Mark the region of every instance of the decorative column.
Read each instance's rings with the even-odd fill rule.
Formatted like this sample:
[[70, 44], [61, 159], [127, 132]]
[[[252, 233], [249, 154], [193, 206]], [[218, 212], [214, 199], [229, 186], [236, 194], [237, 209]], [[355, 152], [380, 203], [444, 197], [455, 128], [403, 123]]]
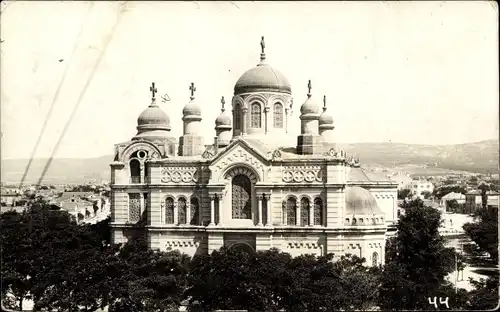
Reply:
[[223, 224], [223, 215], [222, 211], [223, 203], [223, 193], [218, 193], [216, 194], [218, 201], [218, 226], [222, 226]]
[[294, 225], [300, 226], [301, 224], [301, 211], [300, 202], [296, 203], [296, 224]]
[[242, 108], [242, 116], [243, 114], [242, 123], [242, 135], [246, 135], [247, 133], [247, 116], [248, 108]]
[[141, 215], [140, 214], [141, 218], [144, 211], [144, 195], [141, 191], [140, 196], [140, 207]]
[[145, 167], [144, 162], [141, 162], [140, 167], [140, 179], [139, 183], [145, 183]]
[[271, 226], [272, 224], [271, 208], [270, 201], [270, 194], [264, 194], [264, 198], [266, 202], [267, 218], [266, 222], [266, 226]]
[[269, 115], [270, 108], [271, 107], [267, 106], [264, 108], [265, 116], [265, 134], [267, 134], [269, 126], [268, 127]]
[[215, 224], [215, 202], [214, 204], [215, 198], [215, 194], [209, 194], [210, 202], [210, 222], [209, 226], [214, 226]]
[[262, 220], [262, 203], [264, 199], [264, 196], [262, 195], [258, 195], [258, 224], [256, 225], [261, 226], [263, 225]]
[[313, 204], [309, 203], [309, 224], [310, 226], [314, 226], [314, 202], [312, 203]]
[[285, 127], [285, 133], [288, 133], [288, 115], [289, 109], [287, 108], [285, 108], [285, 121], [284, 119]]
[[178, 205], [177, 201], [174, 201], [173, 208], [174, 206], [174, 224], [177, 225], [179, 224], [178, 211]]
[[189, 225], [191, 224], [191, 208], [190, 201], [186, 201], [186, 224]]

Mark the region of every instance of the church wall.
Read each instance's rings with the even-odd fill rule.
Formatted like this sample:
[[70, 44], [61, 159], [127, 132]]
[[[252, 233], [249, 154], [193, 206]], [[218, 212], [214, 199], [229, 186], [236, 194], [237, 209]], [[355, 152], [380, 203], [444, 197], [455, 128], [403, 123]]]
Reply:
[[326, 238], [326, 248], [325, 252], [326, 254], [331, 253], [335, 254], [335, 258], [336, 258], [344, 254], [344, 236], [340, 233], [327, 233]]
[[115, 244], [123, 244], [127, 242], [127, 238], [123, 235], [123, 230], [120, 228], [112, 228], [111, 231], [111, 242], [113, 242]]
[[344, 254], [352, 254], [366, 259], [366, 265], [372, 266], [372, 257], [374, 252], [377, 252], [378, 256], [378, 263], [383, 264], [385, 260], [385, 232], [364, 234], [361, 232], [357, 233], [354, 233], [350, 235], [344, 235], [343, 240], [344, 250]]
[[163, 214], [161, 207], [162, 202], [165, 196], [162, 190], [154, 189], [150, 191], [148, 198], [148, 202], [147, 206], [148, 208], [148, 212], [147, 216], [148, 224], [153, 225], [159, 225], [163, 223], [165, 218], [162, 214]]
[[328, 188], [326, 195], [326, 227], [341, 227], [343, 223], [344, 214], [345, 208], [345, 194], [342, 189], [334, 188]]
[[170, 251], [177, 250], [188, 255], [193, 256], [197, 254], [206, 254], [208, 245], [207, 237], [206, 233], [201, 233], [189, 231], [182, 232], [162, 230], [154, 230], [150, 229], [148, 236], [148, 240], [151, 248], [157, 249], [161, 251]]
[[114, 184], [120, 185], [124, 185], [129, 184], [130, 180], [129, 175], [129, 170], [127, 164], [120, 169], [111, 168], [112, 174], [112, 181], [110, 181]]
[[390, 188], [384, 189], [367, 188], [369, 190], [373, 194], [377, 201], [379, 208], [384, 212], [385, 218], [385, 223], [392, 223], [397, 221], [397, 188], [388, 189]]
[[113, 223], [123, 224], [128, 222], [129, 218], [128, 217], [128, 194], [123, 191], [116, 190], [112, 192], [111, 201], [111, 207], [114, 207], [114, 209], [111, 209], [111, 219]]
[[326, 235], [323, 233], [295, 233], [292, 232], [288, 233], [277, 233], [273, 234], [272, 241], [272, 246], [277, 248], [284, 252], [289, 253], [293, 258], [302, 254], [314, 254], [318, 256], [324, 255], [326, 243]]

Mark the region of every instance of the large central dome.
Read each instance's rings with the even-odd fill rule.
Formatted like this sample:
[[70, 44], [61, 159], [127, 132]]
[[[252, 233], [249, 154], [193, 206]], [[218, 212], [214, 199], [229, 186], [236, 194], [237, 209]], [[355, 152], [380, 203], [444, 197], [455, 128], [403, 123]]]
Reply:
[[261, 62], [255, 67], [247, 71], [239, 78], [234, 87], [234, 93], [235, 95], [248, 92], [278, 92], [291, 94], [291, 86], [288, 80], [281, 72], [267, 64], [265, 62], [266, 57], [264, 51], [265, 46], [264, 43], [264, 38], [262, 37], [261, 45], [262, 49], [261, 58]]
[[234, 93], [237, 94], [248, 92], [261, 92], [263, 91], [280, 92], [291, 94], [291, 86], [287, 78], [280, 72], [267, 64], [260, 64], [255, 67], [245, 72], [237, 81], [234, 88]]

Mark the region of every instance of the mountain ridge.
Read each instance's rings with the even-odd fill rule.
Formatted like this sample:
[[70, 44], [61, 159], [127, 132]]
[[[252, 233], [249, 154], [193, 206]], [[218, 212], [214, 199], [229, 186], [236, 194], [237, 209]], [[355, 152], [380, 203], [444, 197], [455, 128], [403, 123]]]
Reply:
[[[347, 154], [359, 156], [362, 166], [394, 169], [410, 167], [421, 168], [427, 168], [426, 172], [433, 168], [451, 171], [464, 171], [482, 173], [498, 173], [499, 155], [499, 141], [492, 139], [469, 143], [432, 145], [384, 142], [376, 143], [367, 142], [355, 143], [338, 143], [337, 148], [343, 149]], [[104, 180], [109, 180], [110, 176], [109, 164], [113, 161], [113, 154], [90, 158], [54, 158], [44, 180], [45, 183], [56, 184], [74, 184], [88, 182], [100, 182]], [[1, 159], [1, 181], [5, 183], [19, 183], [28, 163], [28, 159]], [[44, 158], [33, 159], [25, 184], [36, 183], [48, 159]]]

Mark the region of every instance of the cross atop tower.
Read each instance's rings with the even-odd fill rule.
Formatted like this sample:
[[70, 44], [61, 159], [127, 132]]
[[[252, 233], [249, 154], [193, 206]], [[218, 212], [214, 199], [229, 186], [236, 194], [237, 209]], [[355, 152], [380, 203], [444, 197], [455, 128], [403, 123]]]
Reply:
[[312, 90], [311, 80], [309, 80], [308, 83], [308, 94], [307, 94], [310, 98], [311, 94], [311, 88]]
[[324, 103], [323, 107], [323, 111], [326, 111], [327, 108], [326, 103], [326, 95], [324, 95], [323, 100], [323, 105]]
[[224, 96], [222, 96], [221, 99], [221, 105], [222, 103], [221, 107], [223, 107], [221, 109], [223, 113], [225, 110], [224, 106], [225, 102]]
[[155, 84], [153, 81], [152, 84], [150, 88], [150, 92], [152, 93], [152, 99], [154, 102], [156, 98], [155, 97], [155, 96], [157, 92], [157, 88], [156, 90]]
[[189, 89], [191, 92], [191, 99], [194, 99], [194, 92], [196, 91], [196, 87], [195, 87], [193, 82], [192, 82], [189, 88]]

